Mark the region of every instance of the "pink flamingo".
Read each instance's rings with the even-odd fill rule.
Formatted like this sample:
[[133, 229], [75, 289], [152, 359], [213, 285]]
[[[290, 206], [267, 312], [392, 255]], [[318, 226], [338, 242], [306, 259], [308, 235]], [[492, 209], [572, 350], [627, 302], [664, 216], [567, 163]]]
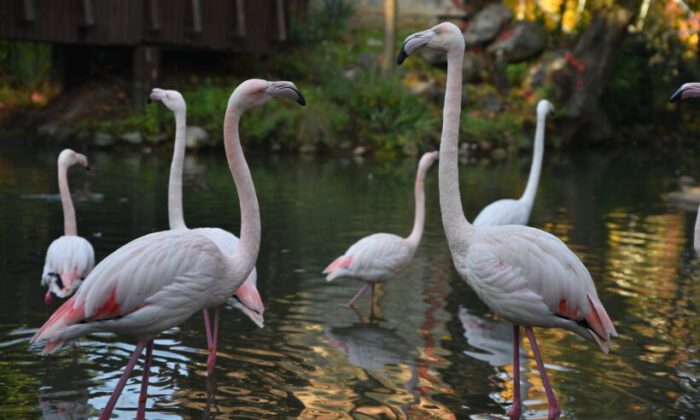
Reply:
[[473, 224], [475, 226], [483, 226], [506, 225], [512, 224], [521, 225], [527, 225], [536, 194], [541, 170], [544, 147], [544, 136], [546, 115], [553, 110], [552, 104], [548, 101], [543, 99], [538, 102], [537, 109], [537, 120], [533, 159], [527, 184], [523, 195], [518, 199], [503, 199], [495, 201], [484, 208], [475, 218]]
[[[175, 138], [169, 181], [168, 208], [170, 229], [187, 229], [184, 219], [182, 197], [182, 178], [186, 136], [186, 103], [180, 92], [173, 90], [164, 90], [156, 88], [151, 91], [149, 99], [161, 102], [174, 113], [176, 123]], [[254, 267], [247, 279], [238, 289], [234, 295], [235, 301], [234, 306], [243, 312], [257, 325], [262, 328], [264, 324], [263, 314], [264, 310], [263, 303], [256, 285], [257, 281], [257, 271]], [[206, 236], [215, 243], [225, 255], [230, 255], [239, 243], [239, 239], [231, 233], [219, 228], [198, 228], [192, 230]], [[214, 325], [214, 330], [210, 326], [209, 310], [205, 308], [203, 311], [209, 355], [207, 365], [209, 374], [213, 373], [216, 357], [220, 306], [215, 308]]]
[[64, 235], [54, 240], [48, 248], [44, 265], [41, 284], [48, 287], [45, 297], [45, 305], [50, 305], [53, 294], [60, 298], [64, 298], [73, 294], [92, 270], [95, 264], [93, 247], [84, 237], [78, 236], [75, 212], [67, 179], [68, 168], [73, 165], [79, 164], [89, 170], [88, 159], [84, 155], [77, 153], [70, 149], [65, 149], [59, 154], [58, 163], [58, 181], [64, 217]]
[[424, 154], [419, 162], [415, 183], [415, 216], [413, 228], [409, 236], [405, 238], [393, 234], [383, 233], [376, 233], [365, 237], [356, 242], [341, 256], [336, 259], [322, 271], [328, 282], [332, 281], [338, 278], [349, 277], [366, 282], [348, 302], [346, 306], [352, 306], [364, 291], [371, 285], [372, 289], [372, 303], [374, 299], [374, 288], [376, 283], [385, 281], [407, 266], [411, 262], [422, 237], [425, 215], [425, 206], [424, 183], [426, 172], [438, 157], [438, 152], [430, 152]]
[[523, 325], [533, 350], [549, 403], [548, 415], [550, 419], [558, 418], [561, 412], [548, 379], [532, 327], [557, 327], [567, 329], [597, 344], [606, 353], [611, 345], [610, 337], [618, 334], [599, 299], [591, 276], [579, 258], [559, 239], [548, 233], [531, 227], [515, 225], [474, 227], [464, 216], [460, 195], [458, 175], [458, 144], [462, 91], [462, 64], [465, 46], [461, 31], [452, 23], [442, 23], [428, 30], [412, 34], [406, 38], [397, 60], [400, 65], [407, 56], [423, 46], [447, 52], [448, 65], [440, 153], [439, 178], [440, 202], [443, 224], [455, 268], [460, 275], [493, 312], [514, 324], [513, 330], [514, 398], [509, 414], [512, 419], [520, 418], [521, 411], [519, 368], [519, 326]]
[[270, 82], [253, 78], [240, 84], [230, 97], [224, 123], [224, 141], [228, 163], [240, 199], [241, 217], [241, 237], [239, 245], [227, 256], [215, 243], [200, 233], [186, 229], [179, 229], [157, 232], [136, 239], [118, 249], [97, 265], [76, 294], [62, 305], [37, 332], [31, 341], [48, 340], [42, 354], [54, 353], [67, 342], [94, 332], [103, 331], [135, 336], [138, 341], [130, 360], [100, 418], [109, 418], [142, 350], [147, 347], [137, 418], [144, 418], [150, 364], [152, 356], [153, 338], [162, 331], [178, 325], [201, 309], [219, 306], [240, 287], [253, 269], [259, 250], [261, 228], [258, 201], [250, 172], [242, 151], [238, 131], [238, 125], [243, 112], [272, 98], [288, 98], [303, 104], [303, 98], [291, 82]]
[[[670, 101], [675, 102], [689, 98], [700, 97], [700, 83], [695, 82], [693, 83], [685, 83], [671, 96]], [[694, 231], [694, 248], [696, 252], [700, 254], [700, 207], [699, 205]]]

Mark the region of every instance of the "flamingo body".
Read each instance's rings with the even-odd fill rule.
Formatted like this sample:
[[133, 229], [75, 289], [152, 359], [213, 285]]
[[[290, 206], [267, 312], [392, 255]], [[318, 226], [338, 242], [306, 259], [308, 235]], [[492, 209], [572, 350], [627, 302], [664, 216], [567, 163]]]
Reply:
[[94, 250], [91, 244], [82, 236], [62, 236], [54, 240], [48, 248], [42, 275], [41, 284], [49, 289], [49, 293], [52, 293], [58, 297], [63, 298], [70, 296], [79, 288], [82, 282], [92, 270], [95, 264]]
[[527, 207], [524, 203], [519, 200], [511, 199], [501, 199], [490, 204], [481, 211], [475, 219], [473, 225], [480, 226], [511, 225], [509, 224], [520, 225], [527, 225], [531, 209]]
[[351, 246], [343, 255], [339, 257], [324, 270], [327, 281], [332, 281], [338, 278], [349, 277], [370, 282], [382, 282], [392, 277], [408, 265], [412, 260], [415, 250], [405, 239], [397, 235], [386, 233], [376, 233], [361, 239]]
[[618, 334], [598, 298], [592, 278], [580, 259], [558, 238], [546, 232], [525, 226], [509, 225], [474, 229], [466, 253], [453, 253], [454, 262], [459, 274], [494, 313], [515, 324], [549, 328], [557, 327], [567, 329], [599, 345], [606, 354], [609, 349], [610, 337]]
[[230, 271], [225, 257], [214, 242], [201, 235], [183, 230], [173, 230], [153, 233], [133, 240], [112, 253], [96, 266], [75, 295], [61, 306], [32, 338], [32, 342], [48, 340], [43, 354], [49, 354], [59, 349], [64, 343], [97, 331], [103, 331], [143, 338], [153, 337], [161, 331], [178, 325], [202, 308], [219, 305], [223, 302], [220, 296], [230, 296], [240, 284], [217, 281]]

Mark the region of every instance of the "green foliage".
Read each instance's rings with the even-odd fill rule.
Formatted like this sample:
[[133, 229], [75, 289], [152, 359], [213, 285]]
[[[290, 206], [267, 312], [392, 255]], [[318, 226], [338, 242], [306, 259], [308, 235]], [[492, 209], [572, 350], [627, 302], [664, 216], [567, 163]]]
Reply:
[[34, 89], [49, 81], [51, 69], [51, 45], [33, 42], [11, 41], [0, 41], [0, 76], [4, 85]]
[[311, 9], [305, 18], [298, 20], [293, 20], [291, 24], [290, 32], [292, 40], [299, 42], [317, 41], [336, 37], [346, 29], [348, 22], [355, 12], [355, 8], [352, 2], [348, 0], [323, 0], [322, 6]]

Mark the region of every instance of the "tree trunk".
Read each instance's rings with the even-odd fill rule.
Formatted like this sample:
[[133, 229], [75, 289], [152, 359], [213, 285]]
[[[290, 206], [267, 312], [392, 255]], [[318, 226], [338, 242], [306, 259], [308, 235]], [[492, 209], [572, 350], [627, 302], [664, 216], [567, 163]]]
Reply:
[[630, 24], [634, 17], [634, 13], [630, 10], [618, 7], [599, 11], [593, 18], [581, 36], [575, 49], [573, 59], [578, 69], [573, 93], [564, 107], [567, 115], [565, 124], [561, 124], [563, 130], [564, 138], [575, 142], [603, 140], [611, 135], [606, 116], [600, 111], [599, 102], [608, 85], [616, 54]]
[[382, 66], [382, 71], [384, 75], [387, 75], [393, 68], [395, 64], [395, 57], [397, 52], [395, 51], [398, 8], [398, 0], [384, 0], [384, 32]]

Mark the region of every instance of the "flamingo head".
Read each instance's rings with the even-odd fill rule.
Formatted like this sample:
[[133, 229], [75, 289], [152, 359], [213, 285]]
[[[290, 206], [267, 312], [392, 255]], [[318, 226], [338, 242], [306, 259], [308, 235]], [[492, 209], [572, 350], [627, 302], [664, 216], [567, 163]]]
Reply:
[[65, 149], [59, 154], [58, 163], [59, 166], [69, 167], [73, 165], [78, 164], [89, 170], [90, 168], [88, 160], [86, 156], [82, 154], [76, 152], [70, 149]]
[[238, 288], [233, 296], [234, 299], [233, 306], [241, 311], [245, 314], [260, 328], [264, 328], [264, 319], [263, 315], [264, 311], [264, 306], [256, 285], [256, 275], [251, 274], [242, 285]]
[[426, 47], [447, 52], [457, 48], [464, 48], [465, 41], [461, 30], [455, 25], [449, 22], [443, 22], [427, 30], [410, 34], [405, 40], [397, 59], [397, 64], [401, 65], [407, 56], [411, 55], [412, 53], [421, 48]]
[[554, 111], [554, 107], [553, 106], [548, 100], [544, 99], [543, 99], [538, 102], [537, 109], [537, 114], [538, 118], [545, 118], [547, 114]]
[[229, 102], [235, 101], [238, 107], [244, 111], [263, 104], [271, 99], [286, 99], [294, 101], [303, 106], [306, 104], [304, 97], [294, 84], [294, 83], [286, 81], [268, 81], [260, 79], [250, 79], [243, 82], [235, 89], [230, 98]]
[[681, 100], [690, 98], [695, 97], [700, 97], [700, 83], [685, 83], [671, 96], [670, 101], [673, 102], [677, 102]]
[[178, 91], [174, 90], [163, 90], [165, 89], [154, 88], [151, 92], [149, 96], [148, 102], [155, 101], [160, 101], [169, 109], [174, 112], [186, 112], [186, 104], [184, 99], [182, 95]]

